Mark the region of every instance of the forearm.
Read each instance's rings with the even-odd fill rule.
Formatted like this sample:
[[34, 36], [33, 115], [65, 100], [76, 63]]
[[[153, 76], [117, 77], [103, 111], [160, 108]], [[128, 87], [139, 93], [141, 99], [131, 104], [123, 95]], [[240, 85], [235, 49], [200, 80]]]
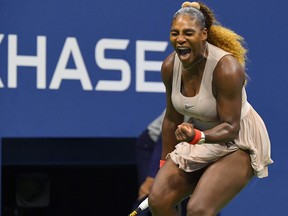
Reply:
[[161, 159], [165, 159], [168, 153], [170, 153], [174, 150], [177, 143], [177, 141], [175, 135], [175, 131], [177, 127], [179, 124], [179, 122], [173, 122], [166, 119], [164, 119], [162, 129], [162, 150]]
[[205, 135], [205, 142], [208, 143], [224, 143], [232, 141], [236, 138], [237, 138], [239, 131], [239, 124], [230, 124], [225, 122], [220, 124], [215, 127], [208, 130], [203, 131]]

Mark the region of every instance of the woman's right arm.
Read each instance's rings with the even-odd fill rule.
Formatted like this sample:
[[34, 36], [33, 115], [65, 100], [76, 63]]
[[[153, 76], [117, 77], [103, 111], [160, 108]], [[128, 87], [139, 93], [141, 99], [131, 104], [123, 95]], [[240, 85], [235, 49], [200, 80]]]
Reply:
[[178, 125], [179, 125], [183, 122], [184, 118], [182, 114], [178, 113], [175, 109], [172, 103], [171, 97], [172, 89], [173, 70], [174, 62], [175, 52], [173, 52], [164, 60], [161, 69], [162, 80], [165, 86], [166, 90], [166, 112], [163, 120], [162, 129], [162, 150], [161, 159], [165, 161], [167, 154], [173, 151], [177, 142], [175, 135], [175, 130], [176, 130]]

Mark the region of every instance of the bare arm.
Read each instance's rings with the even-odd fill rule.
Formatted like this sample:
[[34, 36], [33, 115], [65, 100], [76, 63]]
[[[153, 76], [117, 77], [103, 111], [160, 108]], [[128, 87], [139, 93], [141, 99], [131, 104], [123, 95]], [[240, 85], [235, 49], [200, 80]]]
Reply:
[[238, 135], [240, 128], [240, 122], [242, 103], [242, 90], [245, 80], [245, 73], [243, 67], [239, 64], [237, 60], [231, 56], [224, 56], [220, 61], [215, 69], [213, 79], [213, 89], [216, 100], [218, 116], [221, 123], [217, 126], [211, 129], [204, 132], [206, 137], [206, 143], [218, 143], [231, 141], [235, 139]]
[[184, 118], [181, 114], [176, 111], [173, 105], [171, 100], [172, 86], [173, 67], [174, 63], [174, 55], [175, 53], [173, 52], [165, 59], [162, 65], [161, 71], [162, 79], [166, 89], [166, 112], [163, 120], [162, 131], [162, 152], [161, 159], [165, 159], [168, 153], [172, 152], [175, 148], [175, 146], [177, 142], [175, 135], [175, 131], [178, 125], [182, 123]]

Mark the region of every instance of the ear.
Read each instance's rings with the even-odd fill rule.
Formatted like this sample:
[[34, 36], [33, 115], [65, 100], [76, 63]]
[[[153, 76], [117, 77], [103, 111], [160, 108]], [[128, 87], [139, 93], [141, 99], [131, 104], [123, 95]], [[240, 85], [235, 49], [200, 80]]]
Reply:
[[202, 38], [200, 38], [204, 41], [206, 41], [208, 36], [208, 32], [207, 28], [204, 28], [202, 31]]

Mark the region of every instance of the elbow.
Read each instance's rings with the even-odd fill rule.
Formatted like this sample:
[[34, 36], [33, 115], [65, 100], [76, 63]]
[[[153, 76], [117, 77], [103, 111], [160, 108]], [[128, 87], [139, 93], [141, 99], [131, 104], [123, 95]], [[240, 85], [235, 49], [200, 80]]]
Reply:
[[232, 141], [236, 139], [237, 138], [238, 138], [240, 130], [240, 124], [236, 124], [238, 125], [230, 125], [228, 131], [229, 136], [228, 137], [227, 141]]

